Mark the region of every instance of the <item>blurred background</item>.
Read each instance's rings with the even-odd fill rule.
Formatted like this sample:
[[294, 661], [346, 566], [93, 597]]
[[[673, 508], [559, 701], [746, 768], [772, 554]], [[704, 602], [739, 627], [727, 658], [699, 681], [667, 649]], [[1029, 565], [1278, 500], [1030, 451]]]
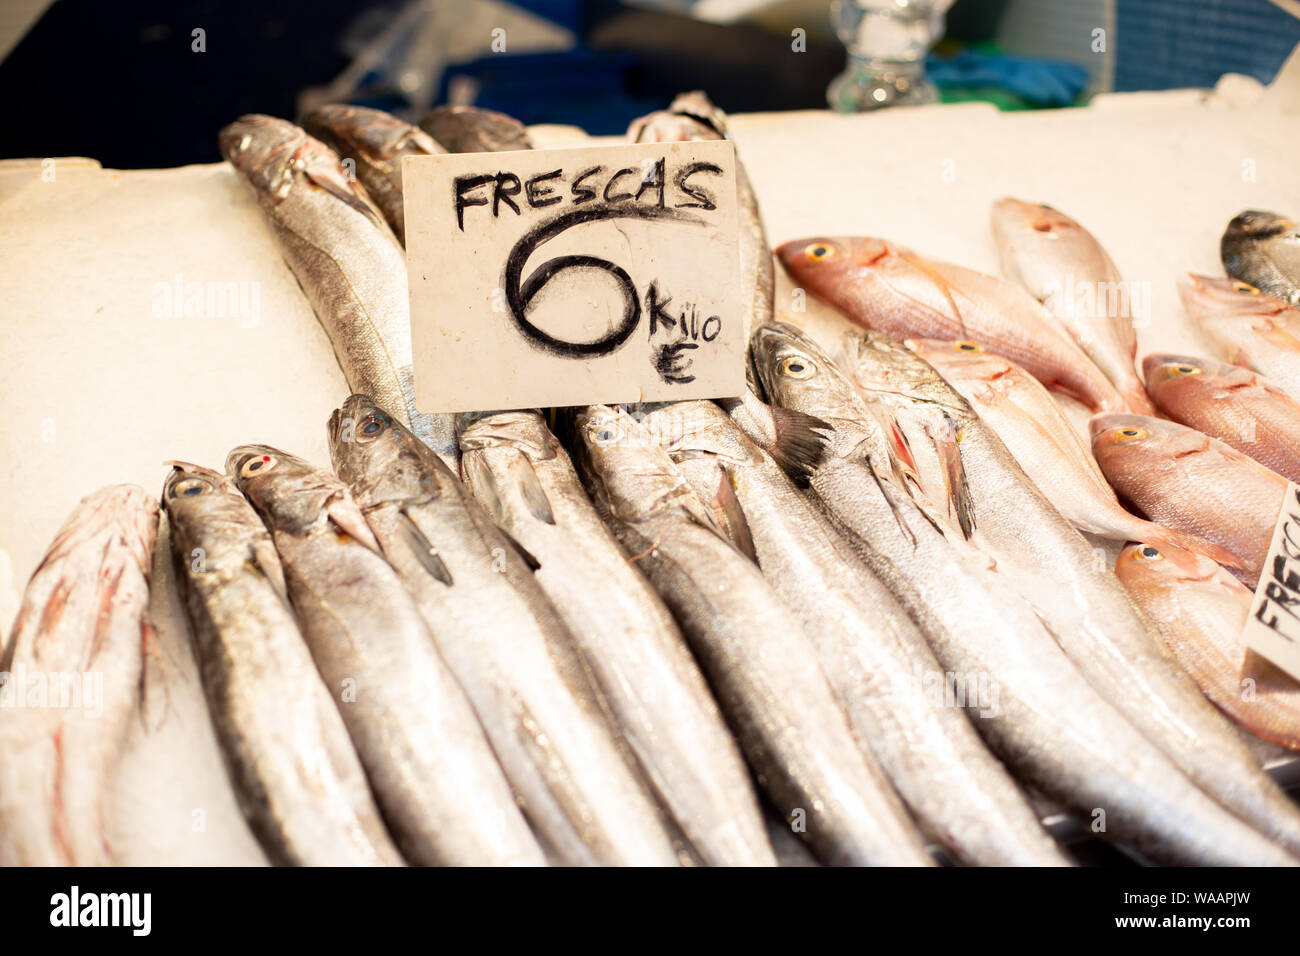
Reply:
[[113, 3], [91, 0], [5, 0], [0, 7], [0, 82], [11, 118], [0, 135], [0, 158], [87, 155], [118, 168], [162, 167], [218, 160], [214, 131], [246, 111], [293, 117], [323, 102], [352, 102], [384, 108], [413, 120], [440, 103], [473, 104], [506, 112], [527, 123], [574, 124], [593, 134], [622, 134], [631, 118], [665, 105], [679, 91], [701, 88], [729, 113], [828, 108], [863, 109], [912, 101], [981, 99], [1009, 110], [1083, 105], [1097, 92], [1212, 86], [1227, 71], [1268, 82], [1300, 38], [1300, 0], [693, 0], [333, 0], [224, 3], [213, 0], [147, 0]]

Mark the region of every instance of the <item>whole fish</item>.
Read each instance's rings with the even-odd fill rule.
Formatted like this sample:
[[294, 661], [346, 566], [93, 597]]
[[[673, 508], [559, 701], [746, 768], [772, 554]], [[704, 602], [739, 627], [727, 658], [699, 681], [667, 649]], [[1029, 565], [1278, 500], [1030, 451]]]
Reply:
[[522, 806], [544, 841], [569, 865], [677, 865], [678, 856], [652, 802], [609, 725], [603, 702], [564, 624], [538, 584], [516, 543], [500, 531], [458, 478], [404, 427], [365, 396], [353, 395], [330, 417], [329, 429], [331, 455], [340, 478], [350, 486], [386, 556], [417, 603], [441, 653], [468, 694]]
[[1239, 214], [1230, 221], [1221, 240], [1221, 258], [1227, 275], [1251, 285], [1294, 306], [1300, 306], [1300, 228], [1295, 221], [1271, 212], [1248, 210]]
[[993, 204], [991, 222], [1004, 276], [1020, 284], [1058, 319], [1074, 340], [1122, 394], [1132, 412], [1154, 415], [1154, 410], [1134, 368], [1137, 340], [1132, 321], [1132, 304], [1117, 268], [1099, 242], [1075, 220], [1050, 206], [1004, 197]]
[[0, 866], [94, 866], [112, 863], [112, 850], [107, 841], [108, 794], [130, 721], [139, 705], [146, 653], [153, 649], [154, 635], [148, 616], [151, 558], [158, 522], [158, 504], [135, 485], [108, 486], [83, 499], [65, 522], [28, 583], [17, 618], [0, 662]]
[[641, 574], [626, 562], [619, 546], [588, 499], [567, 454], [537, 412], [503, 412], [475, 421], [460, 434], [465, 481], [503, 529], [540, 563], [534, 575], [575, 638], [595, 674], [622, 731], [660, 799], [706, 864], [714, 865], [776, 865], [745, 764], [674, 619]]
[[965, 707], [977, 729], [1019, 776], [1053, 798], [1103, 823], [1106, 837], [1124, 841], [1152, 859], [1197, 864], [1291, 863], [1287, 853], [1208, 797], [1091, 685], [1020, 595], [962, 542], [948, 539], [892, 477], [886, 439], [852, 383], [806, 335], [786, 324], [761, 327], [751, 341], [751, 358], [769, 398], [787, 408], [821, 419], [834, 427], [808, 480], [813, 494], [866, 561], [923, 630], [949, 682], [987, 683], [998, 707], [981, 710], [968, 694]]
[[1190, 274], [1179, 282], [1179, 291], [1184, 309], [1214, 343], [1226, 361], [1250, 368], [1285, 390], [1295, 399], [1300, 400], [1300, 310], [1243, 282]]
[[578, 413], [574, 424], [579, 467], [594, 499], [624, 547], [678, 618], [754, 771], [780, 813], [807, 830], [801, 834], [822, 861], [832, 865], [928, 865], [932, 862], [906, 810], [873, 760], [860, 747], [799, 622], [768, 585], [758, 568], [721, 537], [703, 506], [652, 436], [625, 411], [592, 405]]
[[1152, 520], [1217, 543], [1236, 556], [1241, 579], [1253, 589], [1267, 555], [1288, 486], [1286, 479], [1245, 455], [1195, 429], [1159, 419], [1119, 414], [1098, 416], [1091, 421], [1094, 454], [1107, 479], [1120, 496]]
[[329, 146], [343, 159], [352, 161], [357, 179], [382, 211], [398, 240], [404, 243], [405, 229], [402, 177], [403, 156], [435, 155], [447, 152], [423, 130], [381, 110], [345, 105], [327, 105], [315, 109], [304, 118], [302, 124], [307, 133]]
[[194, 632], [200, 672], [208, 707], [241, 808], [270, 859], [280, 865], [400, 865], [402, 860], [390, 840], [343, 721], [303, 641], [289, 604], [283, 569], [266, 526], [227, 476], [193, 464], [174, 462], [161, 496], [169, 518], [171, 548], [177, 579]]
[[1226, 564], [1235, 560], [1228, 551], [1210, 542], [1164, 528], [1132, 514], [1122, 507], [1092, 456], [1091, 450], [1045, 388], [1021, 367], [971, 341], [908, 340], [906, 346], [932, 366], [973, 408], [977, 415], [995, 432], [1036, 487], [1073, 526], [1089, 533], [1121, 541], [1145, 540], [1155, 544], [1168, 544], [1194, 550]]
[[1058, 321], [1020, 287], [1002, 279], [946, 263], [922, 258], [909, 249], [879, 238], [808, 238], [783, 244], [775, 252], [793, 279], [863, 327], [889, 333], [897, 338], [918, 337], [972, 340], [1015, 361], [1048, 386], [1081, 401], [1094, 411], [1126, 409], [1125, 398], [1074, 342]]
[[292, 123], [253, 113], [222, 129], [219, 139], [222, 154], [250, 184], [285, 257], [329, 337], [350, 388], [373, 395], [455, 468], [458, 460], [453, 416], [423, 414], [415, 408], [407, 272], [401, 245], [358, 183], [350, 179], [336, 154]]
[[978, 865], [1064, 865], [1068, 864], [1001, 763], [989, 753], [964, 713], [934, 692], [943, 672], [916, 625], [890, 593], [765, 451], [757, 447], [716, 403], [684, 401], [650, 413], [643, 423], [666, 442], [672, 460], [718, 462], [723, 477], [715, 494], [735, 497], [763, 574], [799, 618], [862, 743], [868, 747], [921, 826], [963, 863]]
[[1292, 481], [1300, 482], [1300, 403], [1287, 392], [1246, 368], [1184, 355], [1155, 354], [1147, 356], [1142, 363], [1151, 396], [1163, 412], [1176, 421], [1218, 439]]
[[1300, 749], [1300, 683], [1244, 646], [1240, 638], [1251, 610], [1253, 594], [1224, 569], [1206, 557], [1179, 549], [1136, 543], [1124, 549], [1116, 561], [1116, 573], [1154, 623], [1172, 652], [1210, 700], [1255, 735], [1293, 749]]
[[1091, 545], [1059, 513], [1024, 474], [999, 438], [925, 361], [880, 333], [865, 333], [847, 342], [853, 377], [869, 403], [885, 402], [899, 419], [941, 411], [955, 426], [955, 450], [972, 500], [976, 532], [972, 539], [1036, 610], [1080, 672], [1191, 779], [1230, 810], [1300, 854], [1300, 811], [1258, 766], [1258, 762], [1229, 723], [1211, 707], [1163, 645], [1151, 623], [1136, 608], [1125, 589]]
[[[751, 329], [770, 320], [773, 316], [775, 280], [773, 259], [756, 195], [742, 163], [737, 154], [736, 173], [740, 226], [739, 238], [741, 279], [746, 301], [746, 328]], [[714, 105], [702, 91], [694, 91], [676, 96], [666, 111], [658, 111], [633, 121], [628, 130], [628, 138], [635, 143], [673, 142], [728, 139], [725, 113]]]
[[420, 120], [419, 126], [449, 153], [489, 152], [531, 149], [532, 145], [524, 125], [507, 114], [471, 106], [443, 106], [434, 108]]
[[542, 863], [542, 855], [527, 828], [471, 706], [437, 652], [425, 622], [395, 572], [384, 559], [362, 513], [344, 485], [333, 476], [296, 457], [262, 444], [235, 447], [227, 457], [226, 470], [268, 526], [283, 566], [287, 590], [305, 640], [346, 725], [383, 814], [408, 861], [426, 865], [520, 865]]

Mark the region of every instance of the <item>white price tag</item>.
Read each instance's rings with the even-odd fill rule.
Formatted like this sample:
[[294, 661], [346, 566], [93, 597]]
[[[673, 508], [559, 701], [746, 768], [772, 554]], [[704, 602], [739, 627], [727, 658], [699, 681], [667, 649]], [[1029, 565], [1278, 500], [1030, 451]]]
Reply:
[[1243, 636], [1245, 644], [1296, 679], [1300, 681], [1300, 486], [1290, 483], [1274, 533], [1267, 560], [1263, 567]]

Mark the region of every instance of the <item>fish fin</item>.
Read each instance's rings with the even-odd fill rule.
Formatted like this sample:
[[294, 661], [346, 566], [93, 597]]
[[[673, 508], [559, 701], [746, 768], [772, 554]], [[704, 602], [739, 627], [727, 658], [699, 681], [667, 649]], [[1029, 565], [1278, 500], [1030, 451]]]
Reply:
[[757, 564], [758, 562], [756, 549], [748, 522], [727, 469], [719, 466], [719, 480], [712, 499], [708, 502], [713, 512], [715, 521], [734, 546]]
[[825, 459], [829, 448], [829, 435], [834, 428], [822, 419], [797, 411], [777, 406], [769, 406], [775, 433], [775, 438], [766, 449], [775, 461], [798, 486], [806, 488], [812, 475]]
[[927, 425], [927, 434], [932, 440], [944, 470], [944, 477], [948, 508], [955, 516], [964, 538], [969, 540], [974, 532], [976, 523], [974, 501], [969, 488], [960, 451], [957, 424], [945, 412], [943, 434], [934, 435]]
[[303, 170], [303, 174], [310, 182], [365, 216], [376, 226], [389, 229], [387, 224], [369, 202], [359, 196], [350, 183], [334, 170], [324, 171], [309, 164]]
[[528, 513], [538, 520], [551, 525], [556, 524], [552, 507], [530, 459], [522, 451], [514, 450], [505, 460], [504, 477], [500, 480], [491, 468], [470, 466], [475, 470], [475, 480], [481, 482], [488, 492], [485, 503], [499, 525], [505, 522], [504, 500], [506, 488], [517, 489]]
[[504, 529], [498, 528], [501, 534], [514, 551], [515, 550], [531, 571], [538, 571], [541, 567], [541, 562], [527, 549], [508, 532]]
[[359, 507], [349, 495], [335, 494], [326, 502], [325, 509], [330, 520], [342, 531], [378, 554], [382, 554], [382, 550], [374, 536]]
[[285, 603], [290, 604], [282, 565], [277, 552], [271, 539], [267, 537], [255, 540], [251, 546], [251, 562], [258, 572], [262, 574]]
[[407, 545], [428, 573], [443, 584], [449, 586], [453, 585], [453, 577], [435, 548], [404, 508], [398, 511]]
[[954, 288], [949, 282], [926, 264], [919, 256], [909, 251], [898, 251], [898, 255], [932, 281], [948, 302], [952, 310], [953, 315], [961, 329], [963, 338], [967, 337], [967, 331], [961, 311], [953, 294]]

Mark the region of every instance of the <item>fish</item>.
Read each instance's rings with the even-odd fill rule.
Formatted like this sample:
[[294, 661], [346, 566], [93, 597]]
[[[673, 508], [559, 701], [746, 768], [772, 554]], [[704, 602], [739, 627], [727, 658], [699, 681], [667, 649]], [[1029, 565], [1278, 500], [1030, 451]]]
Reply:
[[1077, 344], [1123, 395], [1130, 411], [1154, 415], [1154, 408], [1133, 366], [1138, 342], [1133, 324], [1132, 304], [1118, 269], [1096, 238], [1071, 217], [1048, 205], [1027, 202], [1007, 197], [993, 203], [991, 222], [1004, 276], [1019, 284], [1059, 320]]
[[532, 149], [532, 143], [523, 124], [504, 113], [471, 106], [455, 106], [445, 105], [434, 108], [420, 120], [419, 127], [449, 153], [491, 152]]
[[1153, 521], [1214, 542], [1231, 552], [1237, 560], [1239, 578], [1252, 589], [1257, 583], [1289, 485], [1286, 479], [1249, 457], [1199, 431], [1173, 422], [1139, 416], [1117, 414], [1094, 417], [1091, 422], [1094, 454], [1107, 479], [1120, 496]]
[[148, 614], [151, 559], [160, 514], [157, 503], [135, 484], [107, 486], [82, 499], [61, 527], [26, 586], [20, 609], [0, 659], [0, 852], [2, 866], [106, 866], [114, 861], [108, 838], [109, 793], [131, 720], [139, 712], [147, 653], [156, 652], [156, 638]]
[[200, 674], [210, 714], [241, 809], [272, 863], [280, 865], [402, 865], [402, 858], [390, 840], [344, 723], [302, 639], [289, 602], [283, 570], [267, 527], [226, 475], [191, 463], [173, 462], [161, 496], [167, 513], [176, 577], [193, 630]]
[[705, 864], [727, 866], [776, 866], [748, 769], [672, 615], [642, 575], [625, 561], [621, 549], [587, 497], [568, 455], [537, 411], [499, 412], [473, 422], [461, 432], [462, 465], [468, 487], [501, 527], [540, 564], [533, 573], [588, 660], [618, 724], [661, 803], [668, 809]]
[[1229, 276], [1249, 284], [1294, 306], [1300, 306], [1300, 226], [1295, 221], [1271, 212], [1246, 209], [1230, 221], [1222, 237], [1220, 248], [1222, 263]]
[[964, 710], [992, 749], [1028, 784], [1093, 820], [1093, 829], [1152, 860], [1199, 865], [1294, 864], [1294, 859], [1271, 839], [1227, 811], [1197, 786], [1086, 678], [1024, 598], [965, 541], [947, 536], [893, 477], [882, 427], [867, 409], [854, 384], [806, 334], [783, 322], [760, 328], [751, 340], [750, 356], [768, 400], [834, 426], [817, 453], [803, 455], [811, 492], [835, 525], [921, 628], [948, 681], [986, 683], [998, 707], [981, 711], [968, 696]]
[[1190, 274], [1177, 285], [1184, 309], [1213, 342], [1225, 361], [1252, 369], [1287, 391], [1294, 398], [1300, 401], [1300, 310], [1244, 282]]
[[1228, 565], [1236, 560], [1229, 551], [1210, 542], [1162, 527], [1132, 514], [1122, 507], [1082, 438], [1047, 390], [1021, 367], [971, 341], [946, 342], [932, 339], [910, 339], [903, 344], [932, 366], [972, 407], [982, 421], [995, 432], [1036, 487], [1065, 518], [1083, 532], [1118, 541], [1142, 540], [1191, 549]]
[[869, 332], [845, 337], [852, 378], [869, 403], [886, 402], [900, 419], [940, 411], [955, 427], [952, 454], [959, 458], [977, 529], [973, 541], [1031, 604], [1083, 676], [1201, 788], [1252, 825], [1286, 843], [1291, 851], [1300, 855], [1300, 810], [1264, 772], [1229, 722], [1207, 702], [1161, 642], [1154, 627], [1137, 608], [1103, 556], [1071, 526], [1030, 481], [998, 437], [923, 359], [882, 334]]
[[352, 161], [354, 174], [382, 212], [400, 243], [406, 241], [402, 179], [403, 156], [439, 155], [446, 152], [432, 137], [419, 128], [381, 110], [349, 105], [326, 105], [313, 110], [303, 118], [302, 126], [307, 133], [331, 148], [346, 162]]
[[1295, 679], [1249, 649], [1240, 640], [1252, 607], [1253, 593], [1212, 560], [1188, 551], [1138, 542], [1123, 549], [1115, 564], [1117, 575], [1157, 627], [1163, 640], [1209, 699], [1242, 726], [1262, 738], [1295, 750], [1300, 748], [1300, 686]]
[[721, 536], [705, 508], [654, 438], [623, 409], [591, 405], [577, 412], [572, 423], [576, 464], [595, 503], [630, 558], [647, 577], [676, 616], [756, 776], [775, 805], [822, 861], [829, 865], [932, 865], [924, 841], [883, 773], [858, 742], [797, 618], [778, 598], [755, 565]]
[[331, 341], [350, 389], [374, 395], [450, 464], [457, 468], [454, 416], [422, 414], [415, 405], [409, 297], [406, 267], [401, 245], [359, 183], [349, 177], [336, 153], [295, 125], [272, 117], [252, 113], [223, 128], [218, 139], [222, 154], [251, 187], [280, 248]]
[[461, 480], [394, 418], [367, 396], [353, 395], [331, 416], [327, 430], [335, 471], [351, 490], [386, 557], [417, 604], [438, 649], [466, 691], [530, 823], [565, 865], [677, 865], [680, 859], [672, 837], [609, 720], [608, 709], [573, 638], [532, 573], [537, 559], [497, 527]]
[[[739, 222], [740, 273], [746, 313], [744, 320], [747, 330], [771, 320], [774, 314], [775, 268], [757, 197], [738, 153], [735, 161]], [[632, 143], [650, 143], [729, 139], [725, 113], [714, 105], [701, 90], [678, 95], [666, 110], [652, 113], [633, 121], [626, 134]]]
[[1300, 400], [1247, 368], [1186, 355], [1152, 354], [1143, 359], [1143, 370], [1152, 396], [1162, 412], [1175, 421], [1214, 437], [1257, 461], [1291, 481], [1300, 482]]
[[865, 328], [883, 331], [899, 339], [916, 337], [971, 340], [1020, 364], [1047, 386], [1080, 401], [1094, 411], [1127, 409], [1125, 398], [1069, 336], [1056, 318], [1019, 286], [1002, 279], [943, 262], [922, 258], [910, 249], [881, 239], [864, 237], [822, 238], [788, 241], [775, 252], [793, 280]]
[[754, 444], [719, 405], [709, 402], [682, 402], [648, 413], [643, 424], [665, 444], [671, 460], [717, 462], [721, 475], [715, 496], [734, 496], [763, 575], [800, 620], [862, 744], [868, 747], [921, 827], [963, 863], [974, 865], [1069, 866], [1013, 779], [987, 749], [962, 710], [947, 705], [938, 682], [943, 674], [923, 635], [899, 603], [765, 451]]
[[236, 447], [227, 456], [226, 471], [267, 525], [282, 563], [286, 588], [305, 642], [347, 728], [383, 814], [406, 860], [421, 865], [534, 865], [544, 861], [465, 694], [441, 658], [418, 608], [387, 561], [349, 489], [332, 474], [271, 446], [253, 444]]

